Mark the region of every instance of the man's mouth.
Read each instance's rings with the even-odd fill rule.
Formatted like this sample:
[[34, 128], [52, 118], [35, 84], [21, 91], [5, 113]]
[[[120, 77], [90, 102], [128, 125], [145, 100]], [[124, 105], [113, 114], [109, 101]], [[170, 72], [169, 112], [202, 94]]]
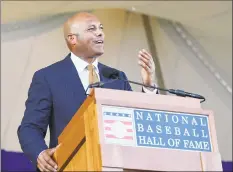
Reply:
[[97, 40], [93, 42], [96, 44], [103, 44], [105, 42], [102, 40]]

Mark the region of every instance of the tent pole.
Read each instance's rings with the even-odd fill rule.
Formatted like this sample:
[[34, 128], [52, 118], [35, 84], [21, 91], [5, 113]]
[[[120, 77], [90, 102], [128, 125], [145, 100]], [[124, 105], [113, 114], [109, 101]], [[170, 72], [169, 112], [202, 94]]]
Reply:
[[[142, 18], [146, 35], [147, 43], [148, 41], [149, 50], [153, 58], [155, 65], [155, 75], [156, 83], [158, 87], [165, 88], [164, 79], [162, 74], [161, 67], [158, 56], [155, 43], [153, 36], [152, 27], [151, 28], [149, 17], [146, 15], [142, 15]], [[159, 92], [162, 94], [166, 94], [166, 92], [162, 91]]]

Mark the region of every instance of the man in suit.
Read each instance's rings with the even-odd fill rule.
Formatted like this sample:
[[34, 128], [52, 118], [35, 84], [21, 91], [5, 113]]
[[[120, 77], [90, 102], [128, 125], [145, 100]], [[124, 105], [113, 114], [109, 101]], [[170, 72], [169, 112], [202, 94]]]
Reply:
[[[20, 144], [23, 151], [29, 158], [35, 166], [36, 166], [42, 171], [56, 171], [57, 166], [51, 157], [55, 151], [58, 143], [58, 137], [86, 98], [86, 94], [85, 91], [89, 84], [98, 81], [108, 81], [109, 79], [104, 77], [101, 73], [102, 69], [111, 69], [111, 68], [98, 62], [98, 57], [104, 53], [104, 37], [103, 26], [100, 22], [97, 17], [89, 13], [78, 13], [69, 19], [64, 25], [64, 38], [71, 53], [63, 60], [35, 72], [28, 93], [28, 98], [26, 102], [26, 109], [21, 124], [18, 129], [18, 135]], [[150, 54], [144, 50], [139, 52], [138, 59], [138, 63], [141, 67], [141, 75], [144, 84], [148, 86], [153, 85], [154, 63]], [[103, 86], [107, 88], [132, 91], [129, 83], [118, 80]], [[50, 143], [48, 148], [44, 140], [48, 125], [50, 129]], [[125, 73], [120, 71], [120, 77], [127, 79]], [[153, 91], [143, 88], [144, 92]]]

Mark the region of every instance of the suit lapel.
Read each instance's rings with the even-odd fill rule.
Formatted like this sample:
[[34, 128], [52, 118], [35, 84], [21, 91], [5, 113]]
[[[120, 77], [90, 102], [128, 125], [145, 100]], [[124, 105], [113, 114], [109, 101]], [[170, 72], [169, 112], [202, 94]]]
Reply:
[[[110, 81], [110, 79], [109, 78], [105, 78], [102, 74], [102, 72], [101, 72], [104, 67], [105, 66], [100, 63], [98, 63], [99, 73], [101, 83], [102, 82], [106, 83]], [[110, 84], [104, 84], [103, 88], [107, 88], [109, 87], [105, 87], [109, 85]]]
[[82, 103], [85, 100], [86, 96], [84, 88], [81, 82], [80, 78], [76, 69], [70, 57], [70, 53], [64, 60], [64, 72], [63, 70], [64, 76], [64, 80], [67, 81], [63, 84], [66, 84], [66, 88], [71, 90], [67, 90], [69, 91], [72, 91], [73, 96], [76, 101], [80, 101], [80, 99]]

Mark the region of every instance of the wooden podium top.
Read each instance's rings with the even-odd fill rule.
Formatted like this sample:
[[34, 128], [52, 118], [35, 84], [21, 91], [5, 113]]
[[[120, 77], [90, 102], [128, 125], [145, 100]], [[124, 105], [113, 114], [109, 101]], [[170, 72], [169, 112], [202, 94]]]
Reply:
[[[187, 98], [170, 95], [163, 95], [151, 93], [147, 93], [128, 91], [116, 90], [99, 88], [95, 88], [95, 91], [91, 93], [94, 94], [96, 100], [99, 100], [108, 104], [111, 104], [116, 105], [116, 104], [130, 107], [143, 107], [144, 105], [152, 107], [155, 105], [161, 105], [177, 107], [190, 108], [201, 108], [200, 100], [192, 98], [186, 97]], [[104, 101], [107, 100], [107, 102]]]

